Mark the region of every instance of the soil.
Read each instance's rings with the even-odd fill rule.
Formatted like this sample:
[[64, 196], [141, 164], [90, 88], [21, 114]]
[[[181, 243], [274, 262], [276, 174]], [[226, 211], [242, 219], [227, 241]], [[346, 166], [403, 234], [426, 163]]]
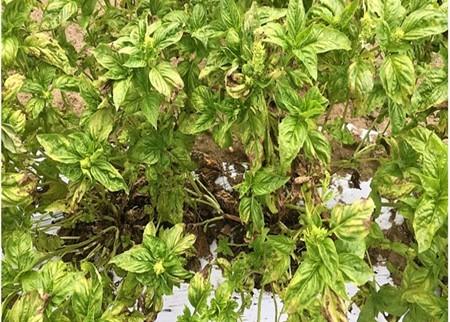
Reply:
[[[221, 236], [228, 237], [230, 241], [237, 244], [244, 243], [246, 231], [239, 218], [239, 195], [236, 190], [228, 191], [216, 183], [217, 178], [222, 177], [226, 178], [232, 186], [242, 182], [248, 160], [241, 145], [236, 139], [232, 147], [222, 150], [207, 133], [197, 137], [193, 147], [192, 158], [198, 165], [196, 173], [201, 181], [219, 203], [224, 213], [224, 220], [211, 222], [207, 225], [199, 225], [199, 223], [217, 216], [208, 205], [197, 204], [195, 208], [187, 207], [184, 221], [188, 230], [196, 235], [197, 239], [195, 244], [196, 256], [190, 260], [189, 267], [194, 270], [199, 269], [200, 263], [198, 259], [209, 256], [209, 246], [213, 241]], [[294, 164], [294, 179], [286, 184], [286, 191], [280, 191], [276, 199], [278, 204], [279, 212], [266, 217], [266, 222], [274, 234], [279, 232], [277, 224], [280, 220], [288, 227], [298, 227], [298, 212], [284, 207], [285, 203], [296, 204], [300, 199], [299, 187], [304, 184], [311, 185], [319, 182], [321, 173], [319, 165], [314, 165], [299, 158]], [[144, 213], [144, 208], [152, 203], [150, 198], [138, 193], [139, 189], [136, 187], [128, 198], [122, 193], [112, 193], [113, 204], [120, 205], [121, 221], [118, 225], [121, 229], [121, 235], [130, 238], [129, 244], [118, 248], [117, 252], [125, 250], [135, 243], [140, 243], [143, 230], [148, 221], [149, 216]], [[93, 229], [97, 232], [111, 225], [111, 222], [96, 222], [95, 225], [80, 223], [69, 229], [64, 228], [60, 231], [59, 235], [73, 235], [82, 237], [78, 242], [87, 239], [94, 234]], [[377, 163], [369, 163], [358, 169], [352, 169], [352, 186], [357, 188], [360, 180], [365, 180], [373, 174], [377, 167]], [[333, 156], [338, 160], [348, 159], [353, 154], [354, 146], [347, 147], [332, 141]], [[332, 168], [333, 172], [348, 173], [348, 169]], [[233, 247], [234, 252], [246, 251], [246, 249], [239, 247]], [[99, 211], [107, 214], [111, 210], [105, 209]], [[395, 256], [380, 252], [384, 257]], [[228, 169], [231, 164], [234, 168], [232, 172]], [[147, 183], [143, 181], [138, 184], [143, 186]], [[111, 239], [112, 234], [105, 239]], [[398, 260], [392, 258], [398, 265]], [[311, 172], [318, 175], [311, 176]], [[71, 105], [76, 106], [76, 101]], [[75, 255], [67, 255], [71, 258]]]
[[73, 46], [78, 53], [83, 49], [86, 44], [84, 40], [84, 33], [82, 29], [78, 24], [74, 23], [69, 23], [71, 24], [68, 24], [65, 30], [65, 34], [68, 42]]
[[66, 91], [64, 94], [66, 99], [67, 105], [65, 105], [61, 90], [55, 89], [52, 92], [53, 99], [52, 102], [53, 106], [63, 112], [67, 107], [69, 111], [74, 112], [77, 116], [81, 116], [81, 115], [85, 108], [85, 103], [80, 94], [75, 92]]

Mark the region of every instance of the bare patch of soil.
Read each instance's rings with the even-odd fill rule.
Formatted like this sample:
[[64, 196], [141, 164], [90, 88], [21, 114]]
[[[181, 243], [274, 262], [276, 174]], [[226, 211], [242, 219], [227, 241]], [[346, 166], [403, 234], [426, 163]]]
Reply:
[[[64, 94], [58, 89], [54, 89], [52, 92], [53, 99], [52, 102], [53, 106], [57, 108], [62, 111], [63, 111], [67, 108], [78, 116], [81, 115], [85, 108], [85, 103], [81, 96], [78, 92], [64, 92]], [[65, 97], [66, 102], [64, 102], [63, 94]]]
[[78, 24], [74, 23], [69, 23], [71, 24], [68, 24], [65, 30], [65, 34], [68, 42], [73, 46], [78, 53], [81, 51], [86, 44], [84, 40], [84, 34], [82, 29]]

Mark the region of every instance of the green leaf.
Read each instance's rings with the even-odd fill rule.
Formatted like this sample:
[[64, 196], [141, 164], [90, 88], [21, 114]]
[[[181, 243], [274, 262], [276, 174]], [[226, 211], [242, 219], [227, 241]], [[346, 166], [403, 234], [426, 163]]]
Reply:
[[303, 145], [303, 149], [305, 153], [308, 157], [318, 159], [325, 164], [329, 164], [331, 157], [331, 149], [330, 145], [328, 141], [322, 133], [316, 130], [312, 130], [308, 132]]
[[163, 146], [160, 137], [155, 135], [150, 135], [140, 139], [131, 147], [130, 151], [130, 155], [132, 160], [150, 165], [157, 163], [161, 157], [161, 153], [163, 150]]
[[294, 240], [286, 236], [280, 235], [271, 235], [267, 236], [267, 244], [277, 252], [279, 252], [285, 255], [290, 256], [295, 249], [295, 244]]
[[325, 238], [326, 230], [314, 227], [305, 233], [305, 240], [307, 248], [307, 255], [309, 259], [320, 265], [319, 269], [319, 274], [324, 283], [343, 298], [347, 297], [345, 289], [343, 276], [339, 270], [339, 257], [334, 243], [332, 239], [326, 236]]
[[39, 57], [39, 59], [44, 61], [51, 65], [57, 67], [67, 74], [73, 74], [76, 69], [72, 67], [66, 54], [65, 50], [59, 45], [58, 41], [50, 36], [50, 35], [43, 32], [34, 32], [24, 40], [24, 46], [30, 54]]
[[46, 104], [46, 102], [45, 100], [41, 98], [34, 97], [30, 99], [26, 105], [26, 109], [27, 113], [31, 114], [33, 119], [37, 118], [41, 113], [43, 111]]
[[33, 293], [28, 293], [22, 296], [15, 302], [13, 306], [6, 314], [6, 320], [12, 322], [43, 322], [44, 320], [45, 301], [41, 297], [38, 292], [31, 292]]
[[126, 69], [122, 67], [122, 63], [121, 63], [119, 55], [115, 52], [109, 47], [105, 44], [101, 44], [96, 48], [94, 49], [93, 54], [96, 59], [100, 65], [109, 70], [104, 76], [110, 79], [116, 80], [120, 80], [126, 78], [128, 73]]
[[402, 296], [403, 290], [399, 288], [388, 285], [383, 285], [375, 295], [374, 297], [377, 310], [382, 312], [386, 312], [394, 316], [401, 317], [408, 309], [408, 305], [403, 299], [402, 301]]
[[91, 157], [92, 155], [92, 159], [95, 159], [96, 155], [93, 155], [96, 150], [96, 144], [92, 139], [88, 133], [82, 132], [78, 132], [78, 131], [72, 133], [68, 135], [68, 138], [71, 144], [72, 149], [78, 153], [78, 155], [85, 157]]
[[165, 62], [161, 62], [160, 64], [150, 70], [149, 75], [149, 79], [153, 87], [160, 93], [167, 97], [169, 97], [171, 93], [171, 87], [175, 87], [180, 90], [184, 85], [183, 81], [178, 73], [171, 64]]
[[304, 24], [306, 20], [305, 14], [305, 10], [303, 4], [303, 0], [290, 0], [288, 6], [286, 17], [288, 34], [291, 38], [291, 39], [295, 40], [298, 34], [302, 31]]
[[275, 101], [278, 106], [284, 108], [288, 110], [290, 114], [297, 114], [301, 111], [302, 103], [303, 103], [296, 90], [290, 86], [289, 86], [284, 83], [277, 83], [277, 91], [275, 95]]
[[220, 0], [220, 18], [226, 29], [233, 28], [239, 28], [241, 25], [241, 13], [239, 8], [234, 0]]
[[424, 8], [415, 11], [409, 14], [405, 19], [401, 27], [404, 33], [402, 38], [406, 40], [415, 40], [430, 36], [444, 33], [448, 29], [447, 22], [447, 13], [442, 10], [431, 8]]
[[434, 68], [430, 70], [426, 70], [424, 75], [425, 79], [421, 80], [419, 84], [414, 92], [412, 96], [411, 101], [414, 111], [422, 111], [445, 102], [448, 98], [447, 75], [447, 71], [441, 68]]
[[320, 263], [314, 262], [308, 259], [305, 259], [297, 270], [290, 282], [286, 290], [285, 296], [284, 298], [286, 310], [289, 313], [299, 312], [301, 309], [306, 307], [318, 298], [319, 294], [323, 293], [324, 286], [324, 282], [319, 273]]
[[369, 231], [370, 218], [375, 208], [375, 206], [371, 198], [370, 199], [357, 201], [350, 205], [338, 205], [333, 208], [330, 221], [330, 225], [335, 235], [339, 238], [346, 240], [350, 240], [363, 239], [368, 235]]
[[239, 207], [239, 214], [242, 222], [247, 223], [251, 220], [257, 229], [257, 230], [261, 230], [264, 226], [264, 217], [260, 203], [253, 197], [245, 197], [240, 200]]
[[1, 139], [3, 147], [10, 152], [14, 154], [25, 153], [26, 151], [21, 139], [14, 130], [14, 128], [8, 124], [3, 123], [1, 129]]
[[257, 171], [253, 178], [252, 183], [252, 191], [255, 196], [260, 196], [268, 194], [275, 191], [283, 186], [289, 179], [289, 177], [278, 174], [274, 169], [270, 168], [262, 168]]
[[125, 79], [119, 80], [113, 83], [113, 99], [114, 105], [116, 108], [117, 111], [122, 105], [125, 100], [129, 87], [130, 89], [131, 83], [131, 79], [130, 77]]
[[[349, 241], [340, 239], [336, 239], [338, 240], [335, 240], [336, 250], [337, 248], [338, 253], [351, 253], [351, 254], [356, 256], [361, 259], [363, 259], [365, 255], [366, 249], [366, 244], [365, 240], [355, 240]], [[370, 237], [370, 232], [369, 235]]]
[[154, 92], [150, 92], [152, 93], [146, 93], [146, 94], [142, 99], [141, 108], [144, 115], [149, 123], [156, 129], [159, 116], [159, 111], [161, 102], [161, 98], [160, 95]]
[[160, 71], [159, 71], [156, 67], [151, 69], [148, 75], [150, 82], [155, 89], [160, 93], [167, 97], [170, 96], [170, 92], [171, 92], [170, 86], [165, 80]]
[[113, 129], [114, 122], [113, 111], [109, 108], [104, 108], [97, 111], [93, 114], [90, 117], [87, 124], [88, 131], [92, 138], [94, 138], [100, 142], [107, 141], [109, 135]]
[[16, 58], [18, 52], [19, 44], [17, 38], [13, 37], [4, 37], [6, 36], [2, 37], [2, 51], [1, 55], [2, 61], [5, 65], [8, 65], [14, 62]]
[[170, 46], [179, 42], [183, 35], [183, 30], [180, 30], [180, 23], [176, 22], [169, 23], [165, 23], [155, 30], [153, 37], [155, 41], [155, 47], [162, 50]]
[[51, 260], [44, 265], [39, 272], [34, 271], [27, 274], [21, 279], [23, 289], [28, 292], [29, 291], [37, 290], [41, 293], [45, 293], [49, 295], [48, 306], [52, 308], [57, 308], [67, 300], [72, 294], [78, 275], [69, 271], [69, 266], [60, 260]]
[[188, 299], [192, 306], [197, 309], [203, 307], [207, 302], [208, 296], [210, 292], [211, 288], [210, 284], [203, 276], [199, 271], [194, 276], [190, 281], [189, 285], [188, 294]]
[[303, 98], [303, 103], [301, 107], [301, 112], [297, 114], [306, 119], [308, 119], [320, 116], [324, 111], [328, 103], [328, 101], [320, 92], [318, 88], [315, 86], [310, 88]]
[[36, 180], [29, 180], [29, 173], [25, 172], [20, 172], [18, 173], [14, 172], [12, 173], [2, 173], [2, 189], [1, 193], [2, 195], [1, 199], [3, 208], [20, 206], [25, 207], [29, 205], [33, 202], [33, 194], [36, 188]]
[[15, 278], [22, 272], [30, 270], [33, 266], [38, 257], [36, 252], [33, 248], [32, 238], [30, 234], [23, 231], [12, 231], [5, 240], [2, 246], [5, 256], [2, 265], [2, 273], [10, 272], [14, 274], [12, 277]]
[[286, 170], [290, 168], [292, 160], [296, 157], [302, 147], [305, 140], [307, 136], [307, 124], [301, 120], [297, 117], [293, 116], [286, 116], [279, 125], [278, 134], [278, 139], [280, 158], [280, 162], [282, 169]]
[[351, 92], [355, 94], [359, 98], [363, 98], [367, 96], [372, 90], [374, 85], [373, 82], [373, 78], [372, 69], [369, 63], [365, 61], [359, 59], [352, 63], [349, 67], [348, 72], [348, 76], [349, 88]]
[[145, 273], [153, 270], [152, 260], [154, 260], [149, 252], [146, 248], [141, 245], [135, 246], [129, 250], [118, 255], [113, 258], [110, 262], [116, 265], [120, 268], [126, 271], [136, 273]]
[[77, 13], [78, 9], [77, 2], [75, 1], [68, 1], [62, 8], [60, 15], [61, 22], [64, 22], [71, 18], [73, 15]]
[[442, 161], [447, 161], [447, 147], [442, 141], [435, 133], [428, 129], [420, 126], [418, 126], [410, 131], [404, 137], [407, 143], [419, 154], [424, 155], [431, 153], [432, 154], [441, 155], [446, 157], [439, 159]]
[[357, 256], [353, 254], [347, 253], [339, 254], [339, 267], [346, 279], [351, 281], [355, 283], [359, 286], [364, 284], [373, 278], [373, 272], [365, 261]]
[[103, 288], [100, 277], [96, 269], [93, 275], [91, 271], [91, 278], [89, 279], [83, 277], [79, 278], [75, 286], [74, 293], [72, 297], [72, 308], [76, 315], [77, 321], [90, 322], [98, 321], [99, 316], [102, 314]]
[[162, 219], [163, 221], [167, 221], [173, 224], [177, 224], [182, 222], [184, 213], [184, 209], [183, 208], [186, 197], [186, 194], [184, 188], [184, 181], [180, 182], [179, 178], [175, 177], [171, 181], [169, 177], [163, 185], [159, 185], [158, 189], [157, 204], [156, 209], [158, 214]]
[[316, 51], [316, 53], [323, 53], [334, 50], [351, 50], [351, 43], [347, 36], [343, 33], [333, 28], [327, 27], [319, 26], [315, 28], [314, 33], [317, 33], [317, 39], [312, 45]]
[[389, 113], [389, 118], [391, 122], [392, 133], [395, 134], [400, 132], [403, 128], [405, 124], [406, 120], [406, 114], [402, 105], [400, 105], [393, 103], [389, 103], [388, 109]]
[[282, 18], [287, 15], [287, 10], [285, 9], [281, 9], [273, 7], [265, 6], [261, 7], [256, 7], [257, 16], [258, 16], [261, 25], [264, 25], [272, 21], [278, 20]]
[[102, 160], [97, 160], [90, 169], [90, 172], [95, 179], [105, 187], [109, 190], [114, 192], [115, 191], [123, 190], [128, 191], [128, 188], [124, 180], [121, 175], [109, 162]]
[[288, 43], [286, 39], [284, 31], [283, 26], [278, 23], [273, 23], [271, 22], [264, 26], [259, 29], [264, 33], [266, 37], [263, 41], [274, 44], [284, 49], [288, 49]]
[[64, 136], [60, 134], [43, 134], [37, 135], [37, 139], [40, 144], [44, 149], [46, 154], [55, 161], [67, 164], [73, 164], [79, 162], [80, 158], [73, 150], [70, 141]]
[[420, 201], [414, 214], [413, 225], [416, 239], [418, 243], [418, 248], [420, 254], [430, 248], [434, 237], [437, 232], [447, 221], [447, 199], [435, 200], [425, 196]]
[[89, 23], [90, 17], [94, 11], [97, 3], [97, 0], [84, 0], [85, 1], [82, 1], [81, 9], [82, 17], [80, 25], [85, 29]]
[[293, 52], [296, 57], [302, 62], [310, 76], [315, 80], [317, 79], [317, 70], [318, 60], [316, 51], [314, 47], [312, 46], [306, 46], [306, 47], [299, 49], [294, 49]]
[[384, 88], [388, 96], [397, 104], [403, 104], [408, 101], [408, 97], [412, 94], [415, 84], [415, 75], [413, 63], [408, 56], [399, 54], [394, 54], [386, 57], [380, 69], [380, 77]]
[[394, 27], [399, 25], [405, 15], [406, 11], [402, 4], [401, 0], [384, 0], [380, 1], [376, 0], [375, 3], [380, 2], [379, 8], [377, 14], [387, 22], [390, 27]]
[[194, 120], [188, 128], [188, 134], [195, 134], [203, 132], [208, 130], [211, 129], [214, 125], [216, 121], [216, 116], [214, 112], [210, 111], [204, 111], [206, 112], [196, 115], [196, 116]]
[[168, 250], [177, 255], [182, 254], [192, 247], [195, 241], [195, 235], [191, 234], [184, 234], [184, 224], [176, 224], [175, 226], [167, 230], [161, 231], [159, 236], [161, 240], [165, 241]]

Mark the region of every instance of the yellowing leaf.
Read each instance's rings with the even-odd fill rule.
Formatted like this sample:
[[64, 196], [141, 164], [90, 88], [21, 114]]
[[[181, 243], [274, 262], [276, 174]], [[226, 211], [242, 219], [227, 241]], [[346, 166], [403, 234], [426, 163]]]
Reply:
[[302, 147], [307, 135], [307, 124], [305, 123], [297, 117], [293, 116], [286, 116], [279, 125], [279, 132], [278, 139], [280, 155], [280, 161], [282, 169], [285, 170], [289, 169], [292, 161], [297, 155]]
[[124, 180], [118, 170], [113, 167], [109, 162], [101, 160], [97, 160], [94, 164], [90, 169], [90, 173], [91, 173], [94, 179], [95, 179], [109, 190], [112, 191], [116, 191], [123, 190], [128, 191], [128, 188]]
[[41, 134], [36, 137], [38, 141], [44, 149], [46, 154], [52, 159], [58, 162], [69, 164], [73, 164], [79, 162], [80, 158], [72, 149], [70, 141], [64, 136], [60, 134]]
[[408, 56], [399, 54], [393, 54], [385, 58], [380, 70], [380, 77], [384, 88], [388, 96], [397, 104], [403, 104], [408, 101], [409, 96], [412, 94], [415, 84], [415, 73], [413, 64], [411, 60]]
[[174, 87], [180, 89], [184, 86], [183, 81], [178, 73], [172, 65], [166, 62], [161, 62], [160, 64], [150, 70], [149, 75], [149, 79], [153, 87], [160, 93], [169, 98], [171, 92], [171, 88]]
[[364, 239], [368, 235], [370, 226], [370, 219], [375, 206], [371, 198], [370, 199], [357, 201], [350, 205], [338, 205], [334, 207], [331, 214], [330, 225], [333, 231], [337, 237], [346, 240]]
[[350, 65], [348, 71], [348, 78], [350, 91], [354, 93], [357, 97], [362, 98], [368, 95], [372, 91], [373, 87], [373, 76], [372, 71], [370, 65], [366, 62], [359, 60], [357, 60]]
[[447, 23], [447, 13], [441, 10], [432, 8], [423, 8], [425, 9], [420, 9], [413, 12], [406, 17], [401, 27], [404, 33], [403, 39], [408, 40], [414, 40], [419, 39], [433, 35], [440, 34], [444, 33], [448, 28]]

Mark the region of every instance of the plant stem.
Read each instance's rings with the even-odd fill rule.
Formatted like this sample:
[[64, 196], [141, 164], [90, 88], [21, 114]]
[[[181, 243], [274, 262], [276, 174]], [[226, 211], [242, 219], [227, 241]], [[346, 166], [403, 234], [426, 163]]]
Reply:
[[260, 322], [261, 320], [261, 314], [262, 302], [264, 287], [264, 285], [261, 285], [260, 293], [258, 299], [258, 309], [257, 318], [257, 322]]
[[222, 216], [218, 216], [216, 217], [210, 218], [201, 222], [193, 224], [193, 226], [200, 226], [211, 223], [212, 222], [219, 221], [224, 219], [225, 218], [221, 215]]
[[53, 252], [49, 253], [38, 260], [35, 265], [36, 266], [55, 256], [63, 256], [68, 253], [75, 251], [82, 247], [85, 247], [92, 243], [101, 238], [103, 234], [112, 230], [118, 230], [118, 228], [114, 226], [111, 226], [107, 228], [99, 232], [99, 233], [88, 239], [79, 243], [65, 246], [64, 247]]
[[274, 322], [278, 322], [278, 306], [275, 295], [275, 292], [272, 291], [272, 295], [274, 303]]
[[305, 207], [300, 206], [292, 204], [286, 203], [288, 204], [283, 205], [288, 209], [296, 210], [301, 211], [305, 211]]
[[367, 131], [364, 137], [360, 142], [357, 147], [354, 153], [352, 154], [354, 155], [360, 150], [365, 142], [369, 137], [370, 132], [374, 129], [375, 125], [378, 120], [378, 116], [372, 123], [370, 127]]
[[241, 301], [241, 305], [238, 311], [240, 314], [241, 315], [242, 315], [245, 309], [245, 294], [242, 290], [240, 293]]

